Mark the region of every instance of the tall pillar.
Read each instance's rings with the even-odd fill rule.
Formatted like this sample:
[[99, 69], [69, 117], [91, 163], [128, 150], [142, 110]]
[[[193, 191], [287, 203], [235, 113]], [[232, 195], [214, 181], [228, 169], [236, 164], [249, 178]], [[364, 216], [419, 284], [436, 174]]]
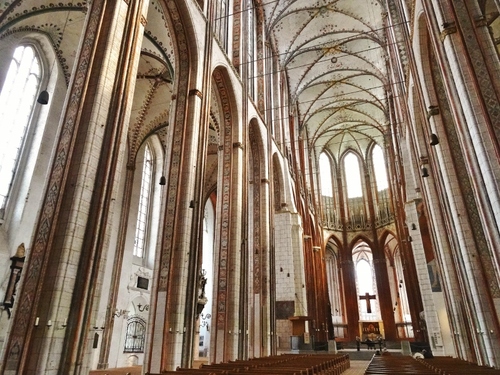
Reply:
[[343, 255], [340, 263], [343, 281], [346, 307], [346, 312], [348, 328], [348, 340], [354, 340], [356, 336], [360, 336], [359, 327], [359, 320], [358, 297], [356, 289], [355, 270], [354, 263], [352, 259], [352, 254], [347, 260], [345, 254], [341, 254]]
[[393, 340], [397, 338], [396, 331], [395, 321], [390, 290], [390, 286], [387, 268], [387, 261], [380, 253], [383, 251], [374, 251], [374, 255], [379, 252], [379, 257], [373, 259], [376, 278], [379, 302], [382, 320], [383, 320], [385, 335], [384, 339]]
[[[373, 238], [373, 246], [372, 251], [378, 294], [380, 310], [384, 326], [385, 339], [392, 340], [396, 339], [396, 329], [391, 294], [390, 292], [391, 288], [387, 268], [387, 262], [385, 256], [384, 247], [380, 245], [375, 221], [376, 215], [374, 205], [370, 203], [369, 208], [369, 215], [371, 222], [371, 230]], [[366, 170], [365, 177], [367, 200], [370, 202], [375, 202], [372, 186], [376, 186], [372, 183], [370, 174]]]
[[234, 112], [234, 104], [229, 93], [225, 72], [217, 68], [213, 75], [214, 81], [221, 100], [224, 121], [221, 127], [221, 145], [219, 149], [219, 155], [218, 192], [216, 222], [215, 277], [217, 281], [215, 286], [214, 306], [217, 306], [212, 318], [212, 326], [210, 355], [213, 362], [233, 360], [238, 357], [240, 340], [244, 340], [245, 330], [240, 314], [242, 276], [241, 272], [242, 253], [242, 235], [243, 183], [242, 174], [245, 149], [241, 139], [241, 126], [237, 116], [233, 116]]
[[[500, 235], [497, 229], [500, 211], [498, 185], [500, 171], [498, 167], [499, 141], [498, 123], [500, 118], [500, 99], [498, 95], [498, 84], [493, 77], [498, 76], [498, 57], [492, 47], [488, 51], [480, 41], [485, 36], [484, 25], [477, 2], [457, 1], [446, 0], [438, 3], [425, 0], [423, 4], [429, 27], [432, 47], [430, 53], [432, 80], [434, 84], [431, 92], [439, 106], [440, 114], [435, 121], [442, 124], [442, 137], [439, 145], [430, 152], [431, 165], [435, 171], [423, 184], [429, 197], [434, 197], [433, 189], [437, 189], [437, 196], [446, 198], [445, 204], [441, 204], [451, 246], [451, 254], [459, 282], [458, 286], [463, 302], [453, 313], [467, 325], [452, 327], [458, 336], [466, 335], [466, 340], [462, 339], [460, 353], [470, 342], [475, 350], [469, 353], [469, 359], [483, 365], [498, 366], [500, 362], [500, 343], [498, 339], [500, 290], [497, 275], [498, 266], [495, 257], [495, 243], [500, 242]], [[431, 226], [436, 225], [440, 212], [429, 202], [428, 206]], [[437, 248], [436, 252], [440, 258], [447, 249]], [[497, 61], [491, 65], [492, 58]]]
[[185, 26], [189, 12], [183, 2], [169, 1], [168, 6], [170, 18], [176, 33], [177, 49], [176, 84], [177, 90], [172, 99], [172, 110], [166, 139], [170, 142], [167, 146], [165, 167], [166, 183], [164, 187], [165, 195], [165, 206], [162, 241], [155, 267], [156, 278], [153, 293], [151, 324], [149, 328], [148, 351], [145, 357], [145, 371], [156, 373], [166, 370], [173, 370], [177, 367], [189, 365], [192, 359], [195, 324], [199, 250], [199, 214], [203, 208], [199, 198], [199, 182], [203, 175], [203, 162], [198, 155], [203, 144], [207, 126], [202, 120], [203, 100], [210, 92], [206, 92], [202, 82], [194, 79], [201, 76], [197, 71], [203, 67], [192, 63], [191, 53], [196, 53], [199, 47], [185, 42], [192, 36], [187, 34], [192, 31]]
[[[69, 88], [53, 165], [35, 233], [32, 248], [29, 255], [20, 292], [19, 304], [14, 316], [3, 362], [2, 374], [42, 374], [58, 368], [65, 374], [78, 374], [88, 372], [91, 337], [89, 330], [101, 291], [100, 275], [106, 262], [109, 232], [108, 219], [112, 212], [117, 187], [115, 174], [121, 167], [131, 102], [140, 50], [141, 40], [144, 30], [141, 20], [143, 9], [141, 0], [129, 5], [123, 2], [116, 4], [101, 0], [95, 0], [89, 7], [81, 44], [75, 62], [76, 67]], [[110, 78], [111, 84], [103, 86], [102, 82]], [[92, 64], [95, 60], [106, 64]]]
[[162, 248], [159, 257], [159, 277], [155, 302], [154, 325], [151, 342], [151, 353], [148, 360], [150, 372], [157, 372], [174, 369], [179, 366], [184, 366], [191, 360], [192, 350], [192, 336], [194, 332], [194, 300], [196, 292], [198, 246], [197, 235], [192, 236], [192, 231], [196, 231], [196, 225], [193, 221], [194, 210], [199, 209], [200, 202], [195, 199], [196, 195], [195, 188], [197, 175], [201, 173], [197, 156], [200, 134], [200, 125], [201, 93], [195, 89], [185, 93], [187, 87], [180, 84], [177, 98], [174, 103], [175, 107], [175, 118], [171, 126], [172, 138], [170, 162], [166, 169], [168, 171], [166, 195], [166, 207], [164, 220]]
[[292, 334], [292, 325], [289, 320], [290, 317], [297, 316], [307, 316], [307, 311], [306, 307], [307, 297], [305, 286], [304, 259], [303, 244], [303, 232], [300, 217], [297, 213], [291, 213], [285, 206], [280, 212], [275, 214], [274, 224], [274, 231], [276, 251], [275, 250], [276, 288], [276, 299], [277, 333], [280, 349], [290, 349], [290, 337]]
[[238, 352], [239, 342], [244, 339], [246, 333], [242, 325], [243, 322], [240, 318], [241, 291], [241, 285], [243, 282], [242, 276], [239, 271], [241, 268], [241, 260], [242, 226], [242, 220], [241, 211], [243, 206], [242, 191], [243, 180], [241, 170], [244, 165], [243, 161], [245, 148], [239, 141], [232, 144], [232, 165], [231, 204], [230, 219], [229, 223], [230, 227], [230, 245], [229, 249], [230, 255], [228, 261], [229, 270], [228, 277], [229, 284], [227, 305], [226, 330], [227, 337], [226, 337], [224, 361], [238, 359]]

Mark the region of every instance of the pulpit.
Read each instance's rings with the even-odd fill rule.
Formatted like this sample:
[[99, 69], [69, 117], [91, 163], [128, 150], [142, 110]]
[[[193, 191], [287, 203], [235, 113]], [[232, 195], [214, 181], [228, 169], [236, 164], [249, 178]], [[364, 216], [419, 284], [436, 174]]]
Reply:
[[306, 316], [294, 316], [289, 318], [292, 324], [291, 347], [292, 350], [313, 350], [313, 345], [314, 337], [310, 335], [309, 328], [309, 322], [312, 320]]

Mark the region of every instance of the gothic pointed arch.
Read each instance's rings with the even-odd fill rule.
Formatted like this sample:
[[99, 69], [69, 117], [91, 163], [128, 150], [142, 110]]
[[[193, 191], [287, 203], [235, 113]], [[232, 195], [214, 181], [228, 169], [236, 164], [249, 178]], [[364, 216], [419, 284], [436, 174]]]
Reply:
[[347, 316], [345, 302], [345, 295], [344, 282], [341, 265], [342, 261], [341, 250], [342, 244], [339, 239], [332, 235], [327, 240], [325, 248], [325, 261], [328, 289], [329, 301], [333, 333], [334, 337], [341, 340], [348, 338]]
[[217, 310], [212, 320], [214, 328], [211, 337], [211, 357], [213, 361], [217, 361], [233, 359], [238, 355], [238, 347], [237, 338], [229, 333], [244, 323], [241, 311], [241, 301], [238, 297], [241, 290], [236, 288], [241, 281], [242, 276], [240, 272], [242, 258], [240, 252], [235, 250], [241, 246], [241, 231], [236, 229], [240, 224], [241, 216], [237, 217], [242, 205], [242, 185], [241, 174], [237, 172], [241, 167], [242, 159], [242, 147], [238, 108], [231, 79], [226, 67], [218, 66], [212, 73], [214, 85], [214, 97], [217, 101], [212, 107], [212, 111], [217, 110], [218, 115], [213, 121], [218, 123], [220, 136], [218, 149], [219, 153], [217, 163], [217, 207], [216, 212], [217, 218], [214, 271], [216, 280], [214, 300]]
[[252, 355], [265, 355], [271, 352], [271, 343], [265, 332], [271, 325], [271, 298], [273, 285], [269, 284], [271, 268], [270, 239], [268, 235], [269, 225], [269, 209], [268, 200], [270, 192], [270, 183], [266, 168], [264, 133], [257, 119], [252, 118], [249, 125], [248, 134], [250, 145], [250, 151], [248, 159], [249, 177], [249, 227], [252, 237], [249, 242], [249, 265], [251, 272], [251, 276], [249, 280], [250, 302], [253, 311], [250, 316], [252, 334], [251, 349]]

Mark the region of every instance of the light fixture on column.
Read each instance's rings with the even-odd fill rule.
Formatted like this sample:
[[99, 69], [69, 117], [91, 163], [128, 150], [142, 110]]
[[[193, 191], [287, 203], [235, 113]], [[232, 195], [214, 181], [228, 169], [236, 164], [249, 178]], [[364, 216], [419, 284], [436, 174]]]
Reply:
[[439, 144], [439, 139], [437, 135], [433, 133], [430, 136], [430, 144], [431, 146], [435, 146], [435, 145]]
[[425, 177], [423, 178], [429, 177], [428, 169], [428, 165], [429, 161], [427, 156], [420, 156], [420, 161], [421, 177]]
[[43, 105], [44, 105], [48, 104], [49, 98], [49, 94], [46, 88], [45, 90], [41, 91], [37, 99], [37, 102]]
[[161, 176], [160, 178], [159, 185], [163, 186], [166, 185], [166, 178], [165, 176]]

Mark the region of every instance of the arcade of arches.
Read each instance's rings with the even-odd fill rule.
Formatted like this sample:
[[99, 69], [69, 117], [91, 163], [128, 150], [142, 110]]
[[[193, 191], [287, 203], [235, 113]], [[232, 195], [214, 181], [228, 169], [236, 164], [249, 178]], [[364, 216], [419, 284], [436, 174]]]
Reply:
[[305, 350], [334, 352], [338, 343], [381, 338], [396, 345], [408, 342], [428, 346], [435, 355], [453, 356], [500, 369], [500, 2], [496, 0], [85, 0], [81, 1], [9, 0], [0, 3], [0, 374], [87, 374], [91, 370], [137, 365], [145, 373], [192, 366], [195, 361], [217, 362]]

